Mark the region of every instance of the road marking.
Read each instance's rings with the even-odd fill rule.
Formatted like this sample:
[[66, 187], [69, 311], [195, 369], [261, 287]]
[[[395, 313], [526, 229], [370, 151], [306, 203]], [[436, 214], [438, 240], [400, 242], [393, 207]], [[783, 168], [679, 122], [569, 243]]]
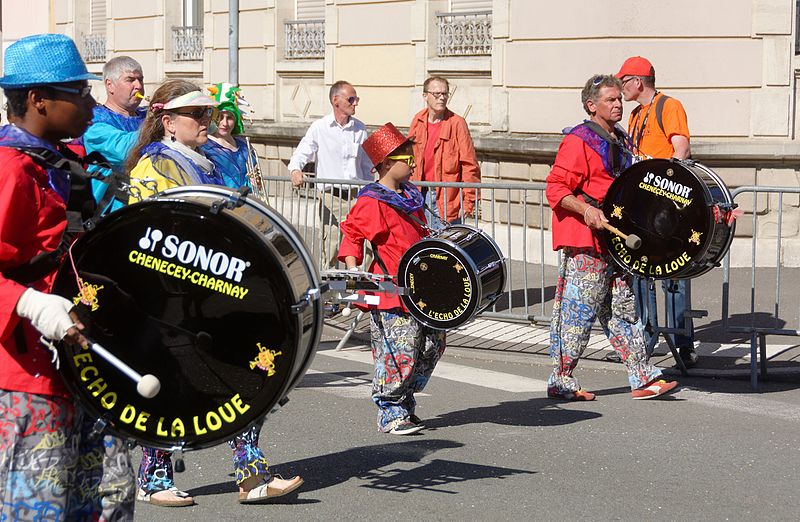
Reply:
[[[488, 388], [516, 393], [529, 393], [546, 392], [547, 388], [546, 381], [500, 372], [439, 361], [434, 372], [434, 377]], [[341, 351], [325, 350], [316, 354], [373, 365], [371, 352], [358, 350], [345, 350]]]
[[800, 421], [800, 407], [789, 403], [767, 399], [744, 396], [740, 394], [718, 393], [707, 392], [686, 387], [682, 387], [672, 395], [679, 398], [707, 405], [738, 412], [774, 418], [796, 422]]
[[[345, 398], [365, 399], [370, 397], [372, 393], [372, 383], [371, 378], [345, 376], [341, 377], [335, 373], [321, 371], [313, 369], [309, 369], [306, 373], [301, 383], [301, 388], [305, 390], [311, 390], [320, 391]], [[427, 397], [430, 395], [419, 391], [415, 396], [420, 397]]]

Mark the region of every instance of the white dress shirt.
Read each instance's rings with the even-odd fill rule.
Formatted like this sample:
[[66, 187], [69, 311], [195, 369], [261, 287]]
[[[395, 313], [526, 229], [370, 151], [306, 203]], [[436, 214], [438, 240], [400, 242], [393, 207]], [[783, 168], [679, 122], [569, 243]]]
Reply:
[[[288, 166], [289, 171], [300, 170], [316, 155], [315, 170], [316, 176], [323, 179], [362, 180], [373, 181], [372, 164], [361, 146], [368, 136], [364, 123], [355, 118], [351, 117], [346, 125], [340, 126], [331, 113], [312, 123], [292, 156]], [[328, 187], [317, 187], [324, 190]]]

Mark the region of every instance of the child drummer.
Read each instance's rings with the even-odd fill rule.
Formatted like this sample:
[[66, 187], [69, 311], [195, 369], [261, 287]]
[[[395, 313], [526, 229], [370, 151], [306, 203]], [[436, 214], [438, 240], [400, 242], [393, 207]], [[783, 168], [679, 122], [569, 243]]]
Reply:
[[[341, 226], [343, 237], [338, 257], [350, 269], [355, 269], [362, 261], [364, 241], [371, 243], [375, 259], [369, 268], [371, 273], [396, 275], [400, 258], [411, 245], [428, 235], [423, 207], [424, 198], [418, 188], [409, 182], [415, 164], [411, 141], [401, 134], [392, 123], [387, 123], [372, 134], [362, 145], [379, 177], [379, 181], [365, 186], [358, 194], [358, 199]], [[378, 305], [365, 307], [371, 311], [371, 346], [375, 366], [372, 391], [372, 397], [379, 409], [377, 418], [378, 428], [381, 432], [402, 435], [416, 433], [425, 427], [416, 415], [414, 393], [423, 390], [445, 348], [445, 332], [428, 328], [409, 315], [398, 296], [382, 294]]]

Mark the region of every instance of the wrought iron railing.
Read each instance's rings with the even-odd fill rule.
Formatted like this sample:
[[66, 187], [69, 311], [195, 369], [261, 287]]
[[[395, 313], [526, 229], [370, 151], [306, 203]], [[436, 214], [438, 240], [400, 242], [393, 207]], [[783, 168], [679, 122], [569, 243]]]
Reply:
[[325, 23], [324, 19], [318, 19], [316, 20], [298, 20], [285, 22], [285, 34], [286, 38], [285, 47], [285, 59], [309, 59], [324, 58], [325, 50]]
[[105, 62], [106, 58], [106, 39], [105, 35], [93, 34], [84, 34], [81, 39], [82, 41], [83, 57], [85, 62], [92, 63]]
[[438, 40], [437, 47], [437, 54], [442, 57], [449, 56], [467, 56], [490, 55], [492, 48], [492, 11], [473, 11], [471, 12], [445, 13], [437, 13]]
[[173, 45], [173, 61], [198, 61], [203, 59], [203, 38], [204, 32], [202, 26], [181, 26], [177, 27], [172, 27]]

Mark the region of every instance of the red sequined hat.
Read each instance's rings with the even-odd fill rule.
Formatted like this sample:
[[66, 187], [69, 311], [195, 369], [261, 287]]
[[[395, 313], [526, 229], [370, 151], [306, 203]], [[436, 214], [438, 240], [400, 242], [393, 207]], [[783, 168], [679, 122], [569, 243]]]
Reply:
[[374, 165], [377, 165], [385, 159], [389, 154], [409, 140], [390, 122], [387, 122], [366, 139], [362, 145], [362, 147]]

